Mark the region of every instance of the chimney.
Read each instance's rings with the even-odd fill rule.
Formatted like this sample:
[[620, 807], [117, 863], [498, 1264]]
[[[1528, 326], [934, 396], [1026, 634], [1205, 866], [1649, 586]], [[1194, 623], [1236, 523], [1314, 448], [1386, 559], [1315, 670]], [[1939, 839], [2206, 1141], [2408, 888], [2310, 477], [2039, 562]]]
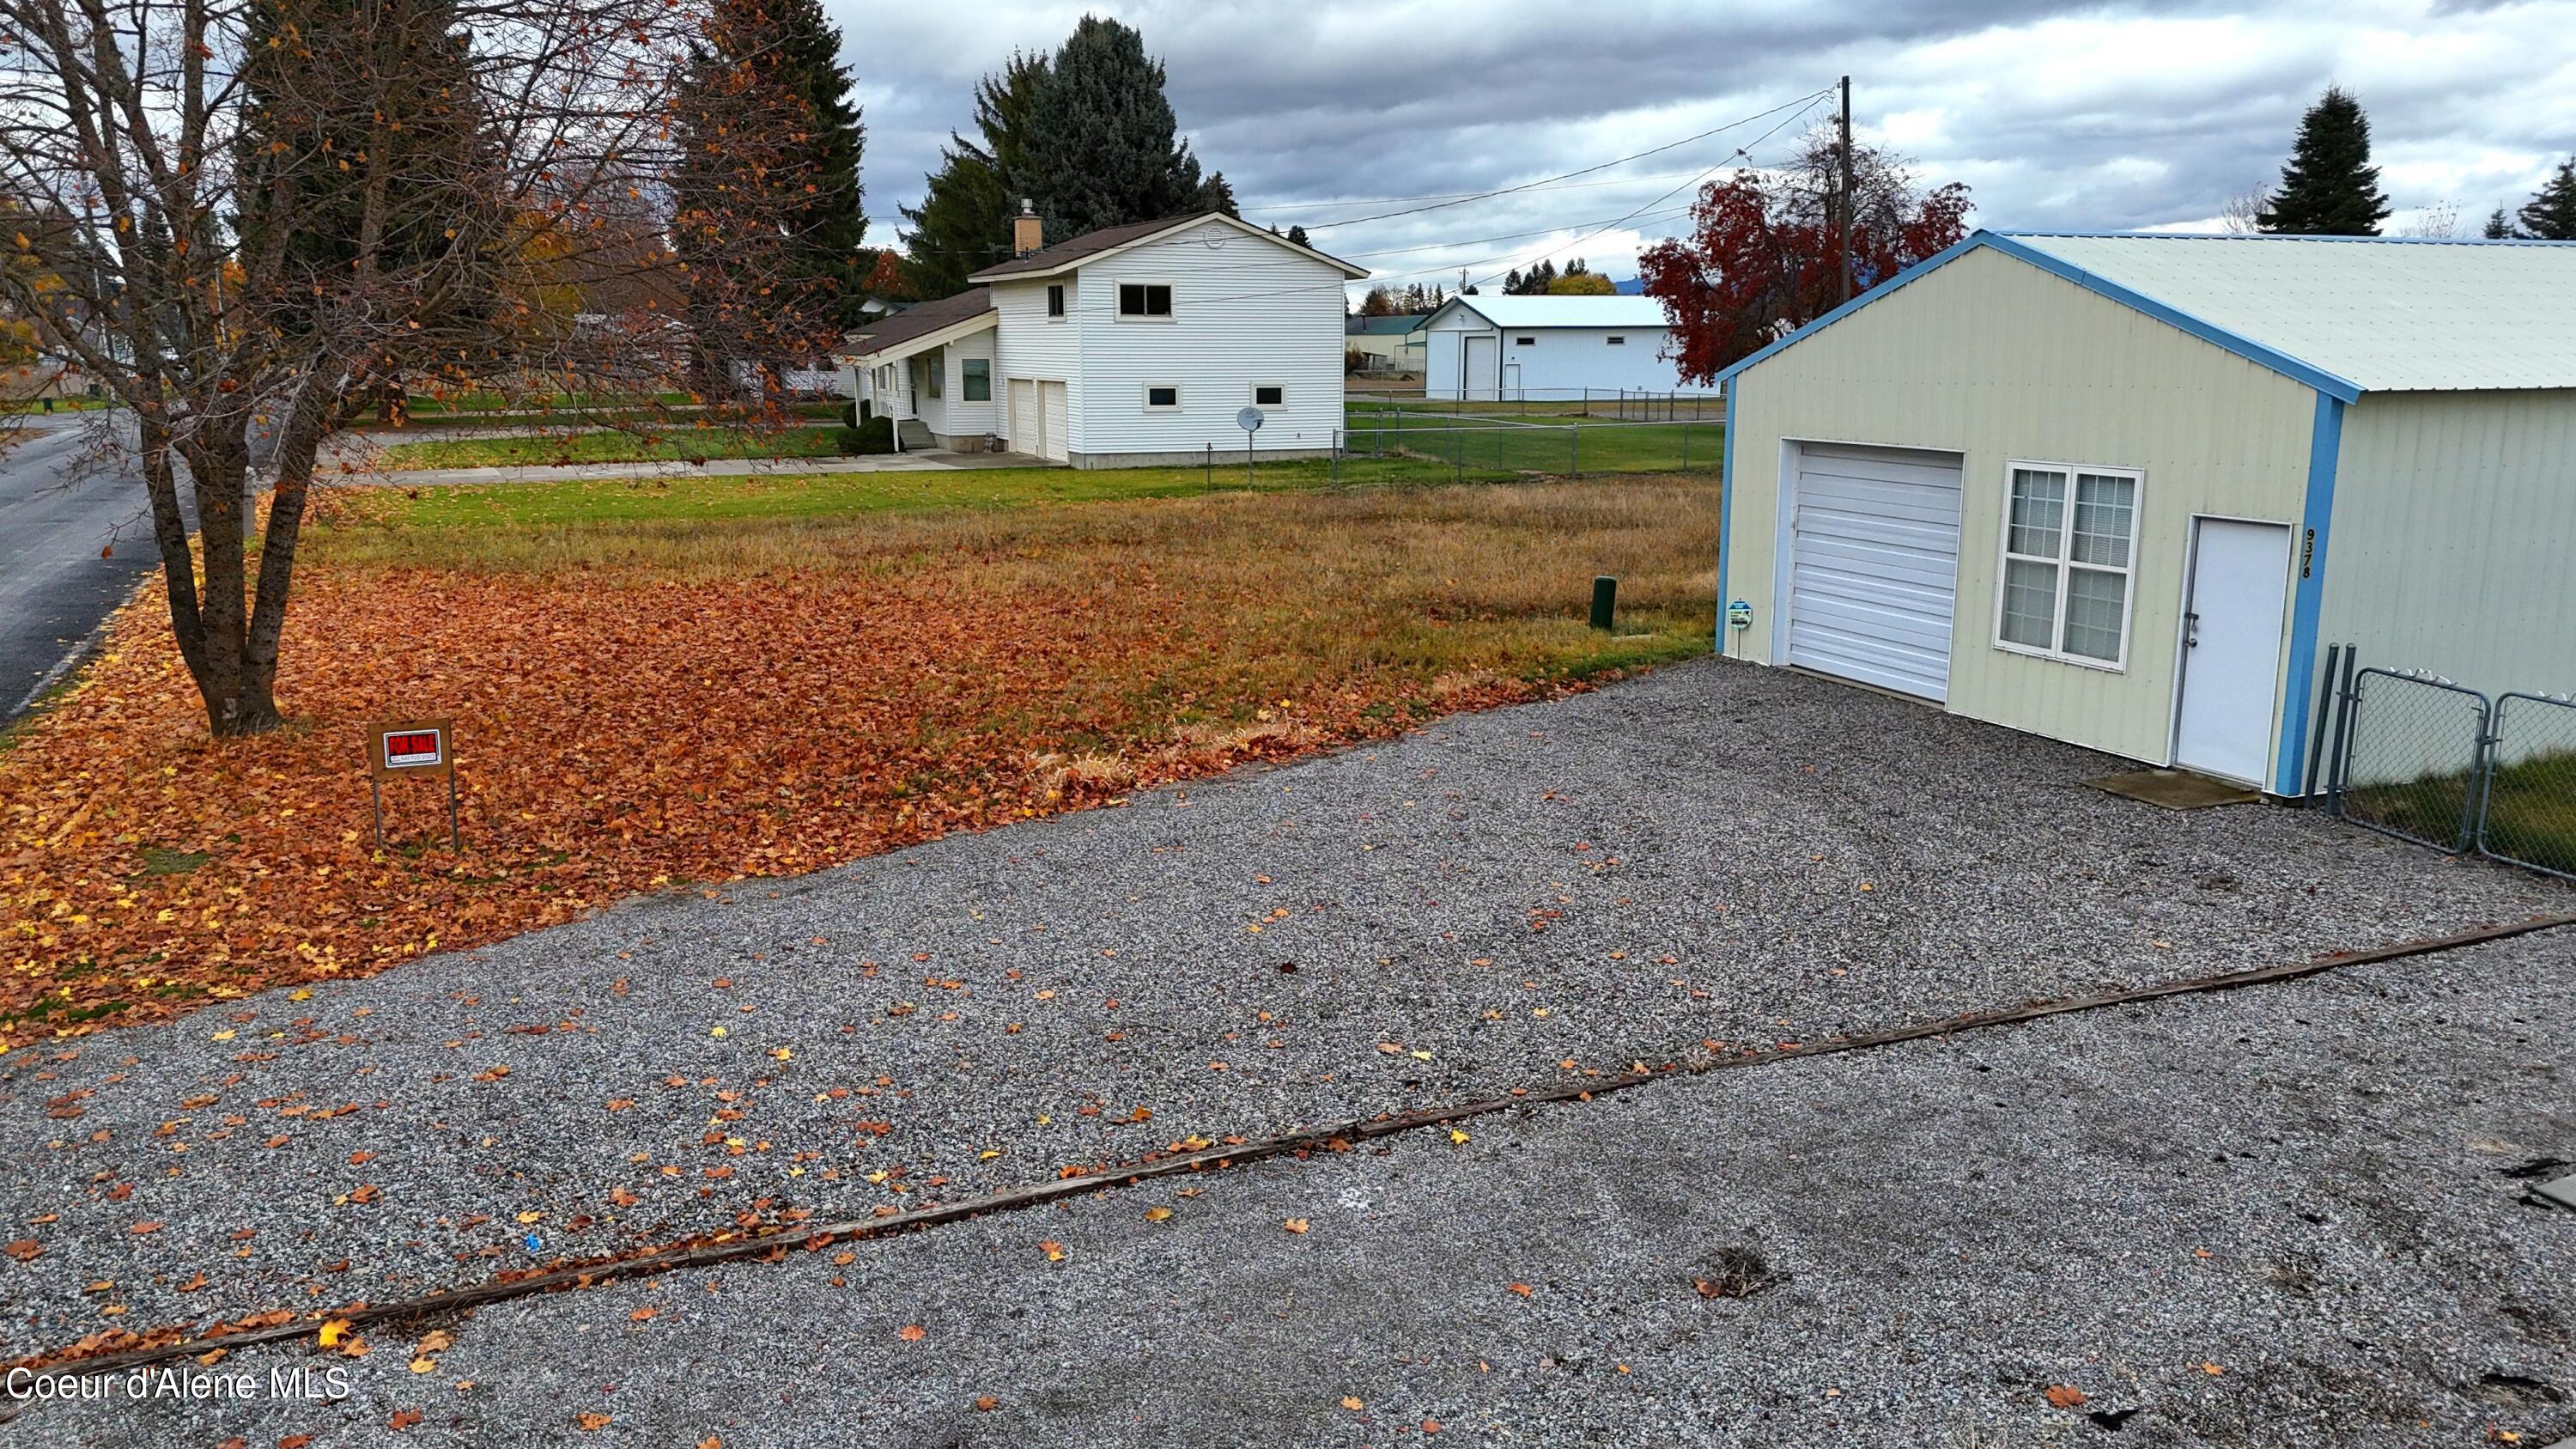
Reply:
[[1041, 249], [1043, 245], [1043, 231], [1041, 219], [1034, 213], [1032, 200], [1023, 197], [1020, 214], [1013, 219], [1013, 257], [1024, 257]]

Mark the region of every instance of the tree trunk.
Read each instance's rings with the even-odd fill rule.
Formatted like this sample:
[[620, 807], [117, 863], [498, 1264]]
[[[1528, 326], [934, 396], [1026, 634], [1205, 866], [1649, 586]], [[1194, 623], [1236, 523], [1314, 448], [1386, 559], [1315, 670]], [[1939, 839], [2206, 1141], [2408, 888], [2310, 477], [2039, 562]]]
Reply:
[[197, 509], [202, 582], [198, 606], [202, 644], [189, 665], [206, 709], [210, 731], [218, 737], [250, 735], [273, 728], [282, 722], [272, 695], [269, 675], [254, 676], [247, 667], [248, 575], [245, 547], [251, 524], [245, 420], [238, 412], [224, 411], [201, 417], [179, 446], [190, 470]]

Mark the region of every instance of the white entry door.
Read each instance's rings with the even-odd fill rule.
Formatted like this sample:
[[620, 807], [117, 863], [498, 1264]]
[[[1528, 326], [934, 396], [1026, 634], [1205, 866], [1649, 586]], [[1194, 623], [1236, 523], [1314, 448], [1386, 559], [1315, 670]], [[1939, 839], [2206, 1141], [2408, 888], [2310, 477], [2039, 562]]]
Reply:
[[2207, 518], [2196, 520], [2184, 630], [2183, 677], [2175, 740], [2175, 762], [2182, 767], [2241, 782], [2261, 785], [2275, 732], [2277, 692], [2291, 537], [2289, 526]]
[[1950, 666], [1962, 499], [1962, 461], [1958, 454], [1890, 448], [1805, 444], [1798, 446], [1785, 606], [1785, 656], [1790, 664], [1936, 701], [1945, 700]]
[[1466, 335], [1464, 339], [1463, 375], [1466, 399], [1471, 400], [1497, 401], [1499, 350], [1499, 339], [1495, 336]]

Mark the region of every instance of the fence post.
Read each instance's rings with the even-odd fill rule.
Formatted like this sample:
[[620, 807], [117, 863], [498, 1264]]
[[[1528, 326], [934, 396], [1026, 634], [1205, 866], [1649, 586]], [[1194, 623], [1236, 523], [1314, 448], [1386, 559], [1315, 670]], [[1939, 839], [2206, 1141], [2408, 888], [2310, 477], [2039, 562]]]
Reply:
[[1331, 440], [1330, 486], [1337, 488], [1339, 480], [1339, 465], [1343, 441], [1343, 429], [1337, 428], [1332, 431]]
[[1212, 477], [1213, 444], [1211, 442], [1205, 445], [1206, 450], [1203, 462], [1203, 491], [1212, 491], [1213, 486]]
[[1580, 480], [1579, 437], [1579, 422], [1570, 426], [1570, 448], [1571, 476], [1576, 480]]
[[1687, 472], [1689, 468], [1688, 457], [1689, 428], [1680, 427], [1676, 423], [1677, 429], [1681, 435], [1680, 458], [1680, 467], [1682, 472]]

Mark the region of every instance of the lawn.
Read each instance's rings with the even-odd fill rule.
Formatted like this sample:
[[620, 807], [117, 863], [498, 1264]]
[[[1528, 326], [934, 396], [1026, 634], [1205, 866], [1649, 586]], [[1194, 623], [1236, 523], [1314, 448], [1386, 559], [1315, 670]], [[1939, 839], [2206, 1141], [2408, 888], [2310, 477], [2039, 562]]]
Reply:
[[[1203, 492], [1199, 475], [999, 471], [967, 477], [986, 507], [925, 507], [917, 497], [853, 508], [835, 480], [693, 480], [667, 488], [373, 489], [366, 506], [314, 520], [282, 651], [287, 729], [254, 740], [209, 742], [154, 584], [117, 618], [104, 655], [0, 756], [1, 1043], [18, 1044], [291, 984], [368, 971], [579, 916], [635, 894], [810, 870], [944, 834], [1121, 800], [1139, 788], [1403, 731], [1443, 712], [1542, 697], [1609, 673], [1708, 650], [1718, 494], [1708, 475], [1405, 488]], [[374, 848], [360, 746], [365, 721], [418, 714], [455, 719], [465, 854], [443, 848], [444, 793], [419, 781], [387, 788], [388, 851]], [[1618, 633], [1588, 630], [1584, 610], [1596, 573], [1621, 577]], [[861, 488], [913, 484], [915, 475], [850, 475]], [[1009, 493], [1044, 482], [1098, 501]]]
[[[2486, 784], [2482, 848], [2487, 853], [2566, 874], [2576, 874], [2576, 750], [2552, 750], [2496, 769]], [[2473, 831], [2476, 782], [2468, 773], [2455, 771], [2402, 781], [2348, 787], [2342, 809], [2348, 817], [2383, 826], [2449, 849]]]
[[807, 427], [767, 430], [682, 425], [542, 433], [524, 436], [413, 441], [383, 445], [375, 465], [387, 471], [558, 464], [658, 461], [700, 461], [713, 458], [808, 458], [838, 454], [837, 428]]
[[1715, 470], [1723, 456], [1724, 428], [1721, 422], [1653, 424], [1547, 418], [1537, 414], [1480, 414], [1472, 420], [1413, 411], [1379, 414], [1355, 405], [1345, 437], [1345, 475], [1366, 480], [1395, 458], [1447, 462], [1469, 474], [1521, 471], [1559, 474]]

